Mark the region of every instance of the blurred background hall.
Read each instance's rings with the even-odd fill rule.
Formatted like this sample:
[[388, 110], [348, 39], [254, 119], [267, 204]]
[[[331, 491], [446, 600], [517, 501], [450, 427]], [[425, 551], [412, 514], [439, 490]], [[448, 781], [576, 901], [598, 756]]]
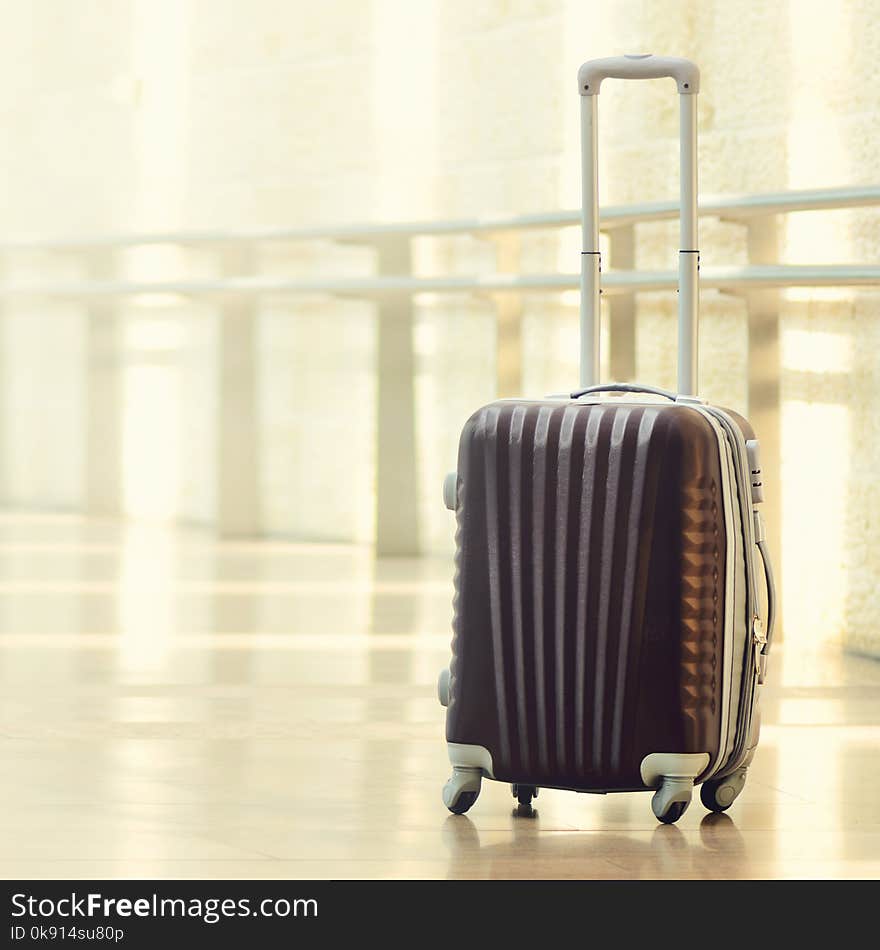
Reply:
[[[880, 872], [880, 826], [870, 812], [880, 777], [880, 480], [880, 1], [624, 0], [328, 0], [0, 0], [0, 107], [3, 117], [0, 259], [0, 872], [5, 876], [872, 876]], [[676, 828], [655, 828], [643, 797], [543, 794], [533, 823], [514, 822], [506, 786], [488, 788], [468, 818], [448, 818], [439, 797], [447, 768], [435, 676], [448, 659], [454, 521], [439, 493], [467, 415], [497, 395], [563, 392], [576, 383], [579, 164], [577, 65], [591, 57], [643, 50], [694, 58], [703, 72], [699, 105], [702, 251], [701, 395], [750, 416], [764, 445], [767, 514], [781, 588], [783, 626], [773, 658], [763, 742], [748, 790], [724, 821], [707, 821], [696, 804]], [[605, 376], [674, 388], [677, 105], [671, 82], [605, 85], [600, 104], [600, 186], [610, 270], [603, 331]]]

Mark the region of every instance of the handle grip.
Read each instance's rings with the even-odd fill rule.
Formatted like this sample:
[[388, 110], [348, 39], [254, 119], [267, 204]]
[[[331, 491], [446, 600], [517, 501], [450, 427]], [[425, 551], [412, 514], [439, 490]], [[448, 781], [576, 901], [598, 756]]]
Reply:
[[677, 57], [657, 56], [650, 54], [628, 54], [623, 56], [595, 59], [583, 63], [578, 72], [579, 93], [583, 96], [593, 96], [599, 94], [602, 81], [606, 78], [633, 79], [645, 79], [669, 77], [676, 80], [679, 93], [683, 95], [694, 95], [699, 92], [700, 76], [698, 66], [689, 60]]
[[620, 392], [643, 393], [661, 396], [669, 399], [674, 402], [677, 398], [675, 394], [669, 391], [654, 387], [637, 384], [621, 383], [610, 383], [596, 385], [574, 391], [570, 395], [571, 399], [576, 399], [587, 394], [599, 392]]

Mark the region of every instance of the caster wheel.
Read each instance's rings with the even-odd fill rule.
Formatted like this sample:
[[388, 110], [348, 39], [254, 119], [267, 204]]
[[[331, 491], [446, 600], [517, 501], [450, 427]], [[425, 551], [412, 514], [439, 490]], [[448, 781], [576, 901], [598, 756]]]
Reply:
[[525, 807], [530, 807], [532, 800], [538, 796], [538, 787], [524, 784], [513, 784], [511, 787], [512, 794], [517, 800], [519, 805]]
[[448, 806], [450, 812], [457, 815], [463, 814], [468, 811], [477, 799], [479, 793], [473, 792], [462, 792], [459, 796], [456, 802], [452, 805]]
[[668, 808], [665, 813], [657, 816], [660, 821], [665, 824], [673, 824], [684, 814], [688, 807], [688, 802], [673, 802]]
[[738, 769], [737, 771], [716, 781], [712, 780], [703, 783], [700, 788], [700, 800], [710, 812], [719, 813], [726, 811], [733, 803], [742, 791], [745, 783], [746, 769]]
[[[717, 795], [720, 790], [716, 784], [712, 782], [707, 782], [702, 785], [700, 789], [700, 798], [703, 805], [711, 812], [720, 813], [726, 810], [732, 804], [733, 798], [728, 801], [719, 801]], [[727, 798], [723, 794], [722, 799]]]
[[481, 787], [481, 771], [475, 768], [455, 766], [451, 777], [444, 787], [442, 795], [443, 801], [447, 808], [454, 814], [463, 814], [473, 805], [479, 795]]
[[693, 780], [689, 777], [667, 776], [652, 798], [651, 803], [652, 810], [656, 818], [665, 824], [671, 824], [680, 819], [687, 809], [691, 801], [693, 786]]

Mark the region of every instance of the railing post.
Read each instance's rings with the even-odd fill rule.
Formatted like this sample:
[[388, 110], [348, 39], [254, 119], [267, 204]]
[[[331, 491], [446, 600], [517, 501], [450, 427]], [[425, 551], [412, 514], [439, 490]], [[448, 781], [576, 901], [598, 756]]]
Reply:
[[[124, 328], [116, 303], [110, 298], [95, 297], [88, 304], [86, 323], [86, 360], [85, 469], [85, 508], [88, 515], [119, 516], [123, 508], [122, 441]], [[109, 280], [116, 276], [116, 254], [111, 250], [93, 250], [86, 255], [87, 279], [96, 281]]]
[[[496, 311], [496, 396], [504, 398], [522, 395], [524, 383], [523, 376], [523, 298], [521, 292], [500, 292], [492, 295]], [[518, 274], [521, 270], [521, 236], [514, 232], [504, 232], [492, 236], [496, 257], [496, 272], [500, 274]]]
[[[415, 363], [413, 343], [414, 301], [410, 294], [394, 293], [383, 296], [378, 303], [377, 377], [376, 508], [376, 551], [379, 556], [411, 556], [420, 553], [419, 541], [415, 419]], [[378, 271], [384, 275], [409, 275], [411, 271], [411, 250], [409, 236], [386, 237], [377, 243]]]
[[[217, 455], [216, 494], [216, 524], [218, 533], [224, 537], [255, 536], [261, 529], [259, 497], [260, 448], [257, 406], [256, 331], [258, 304], [254, 295], [230, 294], [222, 298], [219, 315], [217, 386], [216, 450]], [[219, 251], [223, 276], [246, 276], [254, 271], [254, 248], [250, 245], [230, 245]]]
[[[781, 429], [780, 291], [771, 289], [750, 291], [746, 295], [748, 311], [748, 415], [760, 442], [763, 479], [767, 501], [763, 513], [770, 552], [778, 568], [775, 572], [778, 605], [782, 605], [781, 572], [780, 566], [783, 555], [781, 504], [782, 495], [781, 474]], [[763, 216], [750, 219], [746, 224], [748, 259], [750, 264], [768, 264], [778, 262], [779, 249], [778, 222], [776, 217]], [[781, 639], [783, 614], [780, 608], [777, 617], [776, 637]]]
[[[610, 341], [609, 354], [609, 376], [612, 381], [632, 381], [636, 376], [636, 295], [632, 293], [612, 295], [608, 296]], [[635, 231], [634, 224], [613, 229], [609, 233], [609, 259], [611, 267], [618, 270], [633, 270], [635, 266]]]

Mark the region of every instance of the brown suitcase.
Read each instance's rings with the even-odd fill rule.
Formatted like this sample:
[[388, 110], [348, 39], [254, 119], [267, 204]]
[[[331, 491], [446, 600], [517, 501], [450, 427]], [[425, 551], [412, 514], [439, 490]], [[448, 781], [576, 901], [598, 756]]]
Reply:
[[[701, 799], [712, 811], [726, 810], [742, 789], [758, 736], [757, 700], [772, 629], [773, 587], [758, 505], [763, 499], [757, 439], [744, 418], [696, 398], [628, 384], [597, 385], [599, 261], [596, 165], [596, 97], [603, 78], [675, 77], [681, 101], [682, 163], [679, 340], [679, 392], [695, 392], [697, 343], [696, 110], [699, 71], [688, 61], [650, 56], [590, 61], [579, 70], [584, 139], [584, 252], [582, 256], [582, 389], [545, 400], [503, 399], [474, 412], [462, 431], [457, 472], [448, 478], [444, 493], [457, 518], [452, 663], [440, 676], [439, 693], [447, 708], [446, 736], [453, 773], [443, 792], [449, 810], [461, 814], [475, 802], [483, 776], [510, 783], [521, 806], [528, 807], [540, 786], [597, 792], [655, 789], [652, 806], [660, 821], [675, 822], [688, 806], [695, 781], [702, 783]], [[768, 632], [760, 619], [756, 547], [766, 574]]]

